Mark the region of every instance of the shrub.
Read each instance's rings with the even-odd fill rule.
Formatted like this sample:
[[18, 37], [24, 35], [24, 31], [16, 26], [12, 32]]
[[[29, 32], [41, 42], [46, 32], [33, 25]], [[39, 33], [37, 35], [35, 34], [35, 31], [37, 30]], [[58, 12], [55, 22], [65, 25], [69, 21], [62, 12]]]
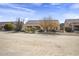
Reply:
[[16, 22], [16, 27], [15, 31], [21, 31], [23, 27], [24, 23], [24, 20], [20, 18], [18, 18]]
[[65, 30], [67, 32], [72, 32], [72, 29], [68, 27], [66, 27]]
[[4, 27], [0, 26], [0, 30], [4, 29], [2, 28]]
[[32, 33], [36, 32], [35, 31], [35, 29], [33, 28], [27, 28], [26, 27], [25, 32]]
[[6, 24], [5, 23], [4, 28], [5, 30], [10, 31], [14, 29], [14, 25], [10, 23]]
[[60, 30], [64, 30], [64, 23], [61, 23], [60, 26]]
[[40, 30], [37, 32], [44, 32], [44, 30]]
[[50, 30], [50, 32], [56, 32], [56, 30], [52, 29], [54, 30]]
[[1, 30], [2, 30], [1, 26], [0, 29]]

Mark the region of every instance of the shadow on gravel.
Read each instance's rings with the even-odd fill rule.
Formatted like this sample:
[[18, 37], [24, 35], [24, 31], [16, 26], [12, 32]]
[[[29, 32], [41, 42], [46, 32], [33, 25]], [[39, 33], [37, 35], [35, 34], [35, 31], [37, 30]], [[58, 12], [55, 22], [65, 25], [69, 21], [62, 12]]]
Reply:
[[0, 32], [9, 33], [18, 33], [31, 34], [35, 34], [48, 35], [59, 35], [72, 36], [79, 36], [79, 33], [68, 33], [56, 32], [45, 32], [47, 33], [43, 32], [33, 33], [29, 33], [17, 31], [2, 31]]

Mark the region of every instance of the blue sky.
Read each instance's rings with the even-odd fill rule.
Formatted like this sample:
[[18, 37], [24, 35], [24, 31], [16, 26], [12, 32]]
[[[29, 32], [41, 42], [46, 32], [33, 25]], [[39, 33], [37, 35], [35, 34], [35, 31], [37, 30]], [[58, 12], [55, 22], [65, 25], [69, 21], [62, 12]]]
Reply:
[[59, 20], [62, 24], [65, 20], [66, 19], [74, 19], [79, 18], [79, 4], [77, 3], [13, 3], [15, 4], [11, 3], [13, 4], [9, 3], [0, 3], [0, 21], [14, 21], [19, 17], [23, 18], [26, 20], [24, 21], [31, 20], [38, 20], [43, 18], [44, 17], [49, 17], [50, 16], [54, 19]]

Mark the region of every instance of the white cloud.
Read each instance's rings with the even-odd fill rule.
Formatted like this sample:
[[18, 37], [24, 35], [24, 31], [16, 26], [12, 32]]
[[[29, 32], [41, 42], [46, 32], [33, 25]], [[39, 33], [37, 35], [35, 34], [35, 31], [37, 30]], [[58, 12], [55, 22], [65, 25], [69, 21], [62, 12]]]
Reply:
[[8, 16], [12, 15], [13, 17], [16, 16], [25, 16], [30, 15], [30, 16], [34, 14], [33, 12], [24, 11], [20, 10], [10, 9], [5, 9], [7, 10], [3, 9], [0, 8], [0, 13], [4, 14], [4, 15]]
[[55, 8], [62, 8], [59, 6], [63, 3], [50, 3], [50, 5], [55, 6], [57, 7]]
[[50, 3], [50, 5], [56, 6], [57, 5], [61, 5], [61, 3]]
[[66, 13], [61, 16], [65, 19], [79, 19], [79, 14], [73, 13]]
[[7, 6], [11, 8], [18, 9], [16, 10], [21, 10], [31, 12], [35, 12], [35, 10], [30, 9], [21, 7], [19, 6], [14, 5], [16, 4], [11, 4], [5, 3], [7, 4], [0, 4], [0, 5], [5, 6]]
[[40, 6], [43, 4], [41, 3], [32, 3], [33, 5]]
[[0, 18], [4, 17], [0, 15]]
[[28, 18], [25, 18], [24, 21], [25, 24], [28, 20]]
[[29, 17], [29, 18], [34, 15], [35, 15], [36, 11], [31, 9], [25, 8], [18, 6], [17, 6], [13, 4], [0, 4], [0, 5], [5, 6], [12, 7], [10, 8], [0, 8], [0, 15], [4, 17], [0, 18], [0, 19], [5, 20], [9, 20], [7, 19], [14, 20], [12, 19], [16, 20], [17, 17], [23, 17], [24, 18]]
[[75, 3], [71, 5], [70, 8], [73, 9], [79, 9], [79, 3]]

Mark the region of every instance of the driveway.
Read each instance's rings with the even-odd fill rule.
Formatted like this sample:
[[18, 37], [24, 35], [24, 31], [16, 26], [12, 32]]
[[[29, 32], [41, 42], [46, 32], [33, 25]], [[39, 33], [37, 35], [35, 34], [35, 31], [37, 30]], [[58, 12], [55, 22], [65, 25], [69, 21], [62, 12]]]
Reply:
[[22, 56], [29, 56], [27, 55], [32, 56], [61, 56], [59, 55], [63, 56], [66, 55], [64, 56], [70, 55], [68, 56], [72, 55], [76, 55], [75, 56], [79, 55], [79, 36], [75, 36], [61, 35], [52, 35], [38, 34], [34, 34], [20, 33], [12, 33], [4, 32], [0, 32], [0, 55], [3, 56], [19, 56], [17, 55]]

